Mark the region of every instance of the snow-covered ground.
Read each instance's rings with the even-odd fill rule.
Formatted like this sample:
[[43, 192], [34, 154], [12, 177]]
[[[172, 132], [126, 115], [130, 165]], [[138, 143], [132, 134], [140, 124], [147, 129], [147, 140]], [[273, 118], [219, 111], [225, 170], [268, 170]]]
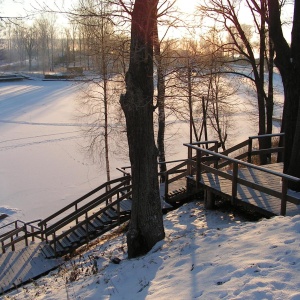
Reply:
[[[135, 259], [128, 259], [126, 255], [126, 241], [124, 232], [114, 238], [94, 245], [86, 252], [65, 263], [63, 267], [36, 281], [9, 294], [6, 299], [81, 299], [100, 300], [105, 299], [118, 300], [122, 299], [137, 300], [147, 299], [160, 300], [174, 299], [178, 300], [195, 299], [211, 300], [222, 299], [261, 300], [265, 299], [280, 300], [300, 300], [300, 283], [299, 279], [300, 265], [300, 216], [292, 217], [278, 217], [253, 223], [244, 221], [230, 213], [215, 211], [206, 211], [200, 202], [193, 202], [167, 214], [164, 220], [166, 236], [165, 240], [159, 243], [145, 256]], [[121, 259], [120, 263], [116, 264], [111, 261], [115, 258]]]
[[[49, 82], [35, 80], [33, 81], [11, 82], [0, 82], [0, 188], [1, 192], [0, 203], [0, 213], [6, 213], [12, 217], [4, 220], [3, 222], [18, 218], [27, 221], [44, 218], [99, 185], [105, 181], [105, 173], [100, 166], [90, 161], [82, 151], [82, 146], [85, 142], [80, 128], [87, 125], [75, 120], [76, 110], [76, 100], [80, 94], [80, 86], [74, 83], [53, 81]], [[112, 160], [112, 175], [117, 177], [116, 167], [122, 165], [118, 160]]]

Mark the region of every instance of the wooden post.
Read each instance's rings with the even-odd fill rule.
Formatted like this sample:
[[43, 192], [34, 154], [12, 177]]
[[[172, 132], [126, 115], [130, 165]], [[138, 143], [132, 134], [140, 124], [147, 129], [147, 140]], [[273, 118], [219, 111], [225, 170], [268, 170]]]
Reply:
[[281, 209], [280, 214], [283, 216], [287, 215], [286, 214], [286, 202], [288, 186], [288, 183], [286, 178], [282, 178], [282, 192], [281, 205]]
[[167, 172], [165, 172], [165, 200], [167, 203], [168, 199], [168, 185], [169, 173]]
[[28, 246], [28, 237], [27, 230], [27, 226], [25, 223], [24, 227], [25, 237], [25, 245]]
[[[106, 194], [108, 191], [108, 186], [106, 184], [105, 189]], [[106, 206], [107, 206], [109, 202], [107, 197], [106, 202]]]
[[13, 236], [11, 236], [11, 240], [12, 246], [11, 247], [12, 251], [15, 251], [15, 244], [13, 242]]
[[[18, 227], [17, 222], [19, 221], [15, 221], [15, 229], [19, 228]], [[18, 233], [17, 232], [16, 237], [18, 237]]]
[[117, 193], [117, 208], [118, 222], [119, 227], [121, 223], [120, 222], [120, 204], [119, 197], [119, 193]]
[[204, 204], [206, 209], [214, 209], [215, 207], [215, 199], [214, 195], [210, 189], [206, 189], [205, 192], [205, 202]]
[[56, 258], [57, 255], [56, 242], [56, 235], [54, 231], [53, 235], [54, 247], [54, 252]]
[[35, 241], [34, 228], [35, 227], [31, 226], [32, 240], [33, 241]]
[[238, 169], [238, 163], [234, 162], [233, 164], [232, 187], [232, 196], [231, 201], [232, 205], [235, 205], [236, 204], [237, 188]]
[[[216, 140], [214, 147], [214, 150], [217, 154], [218, 152], [218, 143]], [[214, 166], [217, 170], [218, 168], [218, 163], [219, 159], [217, 156], [214, 164]]]
[[[78, 208], [78, 204], [76, 202], [75, 207], [75, 212], [77, 213]], [[79, 222], [77, 216], [76, 219], [76, 224], [80, 223]]]
[[89, 237], [88, 224], [88, 212], [86, 212], [85, 215], [85, 223], [86, 227], [85, 225], [86, 229], [86, 235], [87, 241], [89, 241]]
[[1, 241], [2, 251], [3, 255], [5, 252], [5, 250], [4, 241]]
[[252, 138], [249, 137], [248, 148], [248, 163], [252, 163], [252, 140], [253, 142]]
[[[45, 233], [45, 239], [47, 244], [48, 244], [48, 235]], [[45, 223], [44, 228], [44, 232], [47, 232], [46, 231], [47, 227], [47, 223]]]
[[41, 223], [40, 225], [41, 239], [43, 242], [44, 238], [43, 226]]
[[192, 176], [192, 166], [191, 162], [192, 158], [192, 148], [190, 147], [188, 147], [188, 162], [187, 167], [188, 175], [191, 176]]
[[200, 148], [196, 150], [198, 151], [197, 152], [196, 159], [197, 157], [196, 166], [196, 186], [197, 190], [199, 188], [199, 184], [201, 180], [201, 159], [202, 155], [201, 148]]

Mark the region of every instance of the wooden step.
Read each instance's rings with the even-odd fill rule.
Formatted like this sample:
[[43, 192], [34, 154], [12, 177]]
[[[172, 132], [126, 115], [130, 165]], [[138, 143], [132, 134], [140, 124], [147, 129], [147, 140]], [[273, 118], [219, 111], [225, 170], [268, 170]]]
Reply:
[[[120, 202], [120, 213], [121, 215], [130, 213], [131, 211], [132, 204], [132, 200], [130, 199], [125, 199]], [[114, 205], [113, 207], [116, 212], [117, 210], [117, 205]]]
[[95, 218], [91, 220], [91, 223], [95, 228], [96, 229], [98, 230], [103, 228], [104, 226], [104, 225], [96, 216]]
[[59, 242], [62, 246], [62, 247], [67, 249], [72, 247], [72, 243], [71, 242], [67, 237], [63, 237], [63, 238], [59, 240]]
[[81, 239], [87, 238], [86, 237], [86, 231], [85, 229], [81, 227], [78, 227], [74, 229], [74, 233]]
[[51, 258], [55, 257], [55, 254], [53, 249], [49, 244], [45, 244], [41, 247], [43, 254], [44, 254], [46, 258]]
[[72, 245], [74, 244], [78, 244], [80, 241], [80, 237], [73, 232], [71, 232], [71, 233], [67, 235], [67, 237], [70, 241]]
[[118, 218], [118, 214], [117, 213], [114, 209], [110, 208], [108, 209], [104, 212], [106, 215], [112, 219], [114, 219]]
[[112, 219], [106, 215], [105, 214], [101, 214], [101, 215], [97, 217], [104, 225], [107, 225], [112, 223]]

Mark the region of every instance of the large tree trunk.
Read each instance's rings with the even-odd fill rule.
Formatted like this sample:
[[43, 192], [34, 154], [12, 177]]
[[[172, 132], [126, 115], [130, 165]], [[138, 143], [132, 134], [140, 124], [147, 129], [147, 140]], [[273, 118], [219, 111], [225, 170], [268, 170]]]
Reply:
[[131, 37], [130, 60], [129, 69], [126, 75], [126, 94], [122, 95], [120, 101], [126, 118], [128, 145], [129, 143], [129, 153], [132, 170], [133, 200], [129, 230], [127, 234], [128, 256], [130, 258], [145, 254], [159, 241], [165, 237], [163, 225], [162, 213], [159, 194], [157, 163], [157, 149], [155, 145], [153, 123], [153, 30], [155, 22], [157, 4], [158, 0], [136, 0], [132, 14]]
[[[281, 73], [284, 89], [285, 98], [282, 125], [282, 130], [285, 134], [284, 171], [293, 176], [300, 177], [300, 150], [300, 114], [299, 110], [300, 92], [300, 7], [300, 0], [295, 0], [294, 9], [293, 23], [291, 47], [290, 48], [283, 35], [280, 17], [280, 9], [278, 0], [268, 0], [269, 12], [269, 25], [270, 35], [273, 41], [276, 54], [275, 63]], [[290, 188], [300, 191], [300, 185], [299, 184], [290, 184]]]

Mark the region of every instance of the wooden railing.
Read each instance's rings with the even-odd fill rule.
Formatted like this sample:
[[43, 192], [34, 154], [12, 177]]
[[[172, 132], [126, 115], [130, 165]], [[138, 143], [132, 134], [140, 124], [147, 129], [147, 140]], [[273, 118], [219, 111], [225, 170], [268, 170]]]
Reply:
[[[15, 249], [15, 245], [20, 242], [24, 242], [25, 246], [28, 246], [28, 242], [31, 237], [32, 242], [37, 238], [48, 243], [49, 235], [53, 236], [58, 235], [58, 231], [68, 224], [77, 225], [82, 222], [82, 217], [85, 221], [89, 216], [90, 211], [98, 206], [105, 206], [98, 211], [102, 211], [111, 207], [111, 203], [117, 203], [119, 209], [119, 202], [131, 193], [130, 176], [127, 174], [120, 178], [115, 179], [105, 183], [96, 188], [45, 219], [33, 221], [26, 223], [19, 220], [15, 221], [0, 228], [1, 229], [10, 226], [14, 226], [15, 228], [1, 235], [0, 238], [2, 253], [5, 253], [7, 248], [11, 247], [13, 252]], [[92, 200], [91, 197], [96, 195], [97, 193], [101, 194]], [[117, 197], [117, 201], [112, 202], [113, 196]], [[36, 226], [32, 225], [37, 222]], [[123, 196], [119, 196], [121, 192]], [[55, 239], [53, 243], [56, 243]]]
[[39, 222], [40, 220], [31, 221], [26, 223], [20, 220], [16, 220], [16, 221], [10, 223], [5, 225], [5, 226], [0, 227], [0, 231], [6, 227], [14, 226], [15, 228], [5, 233], [0, 236], [0, 241], [1, 245], [2, 253], [5, 253], [7, 248], [11, 247], [11, 251], [15, 251], [15, 245], [20, 242], [24, 241], [26, 246], [28, 246], [30, 238], [34, 242], [36, 237], [42, 240], [42, 238], [40, 228], [32, 224]]
[[[262, 154], [283, 153], [285, 148], [279, 146], [273, 147], [266, 149], [254, 149], [254, 140], [257, 140], [265, 138], [271, 138], [284, 137], [284, 133], [278, 133], [274, 134], [270, 134], [254, 136], [251, 136], [246, 140], [220, 153], [228, 157], [233, 156], [233, 158], [240, 160], [245, 160], [251, 164], [253, 156]], [[188, 148], [188, 159], [184, 160], [179, 160], [180, 164], [177, 165], [168, 170], [164, 173], [165, 179], [165, 200], [168, 201], [169, 184], [186, 176], [194, 175], [196, 171], [195, 164], [192, 163], [196, 161], [196, 155], [193, 155], [192, 148]], [[219, 157], [210, 157], [207, 155], [203, 155], [202, 162], [209, 166], [213, 164], [215, 168], [220, 169], [228, 166], [231, 164], [226, 158], [226, 160]], [[209, 150], [218, 153], [219, 143], [215, 140], [208, 141], [196, 142], [189, 145], [201, 147]]]
[[[200, 186], [201, 176], [202, 172], [209, 172], [224, 178], [231, 180], [232, 184], [232, 189], [231, 194], [233, 205], [237, 195], [237, 184], [244, 185], [253, 189], [281, 199], [281, 215], [286, 215], [286, 206], [287, 200], [295, 204], [300, 204], [299, 200], [292, 197], [287, 194], [288, 188], [288, 181], [295, 181], [299, 182], [300, 178], [294, 177], [286, 174], [273, 171], [269, 169], [246, 162], [233, 158], [224, 155], [213, 151], [201, 148], [191, 144], [183, 144], [191, 149], [196, 151], [196, 161], [190, 159], [189, 162], [195, 168], [196, 172], [196, 184]], [[251, 169], [255, 169], [266, 174], [271, 174], [280, 178], [282, 182], [282, 187], [280, 192], [271, 189], [265, 186], [260, 185], [243, 179], [238, 177], [238, 165]], [[229, 162], [225, 165], [232, 164], [232, 174], [220, 170], [218, 164], [216, 164], [212, 167], [203, 163], [203, 159], [208, 157], [206, 156], [210, 157], [217, 162], [221, 159], [226, 162]], [[188, 175], [192, 176], [195, 174], [190, 174]]]
[[[104, 196], [98, 198], [93, 201], [89, 206], [83, 207], [75, 212], [71, 214], [66, 218], [62, 219], [46, 229], [43, 233], [46, 241], [53, 247], [56, 254], [57, 242], [59, 240], [66, 236], [79, 227], [85, 228], [86, 234], [87, 239], [89, 235], [88, 225], [90, 221], [95, 217], [99, 216], [107, 210], [112, 207], [117, 207], [117, 223], [120, 224], [121, 215], [120, 210], [120, 203], [121, 201], [130, 197], [132, 193], [132, 185], [127, 185], [110, 191]], [[62, 229], [68, 225], [72, 225], [70, 229], [64, 230], [62, 233]], [[116, 199], [108, 204], [105, 203], [107, 199]], [[99, 209], [93, 211], [96, 207], [100, 207]], [[101, 204], [105, 204], [105, 205], [101, 209]]]
[[[61, 222], [61, 220], [65, 220], [69, 218], [69, 216], [77, 215], [77, 213], [87, 208], [101, 200], [104, 196], [107, 201], [110, 200], [106, 196], [112, 193], [125, 185], [130, 185], [130, 176], [124, 176], [119, 178], [118, 178], [105, 183], [96, 188], [68, 205], [60, 210], [41, 221], [38, 225], [41, 227], [41, 232], [46, 232], [49, 221], [53, 223], [54, 219], [59, 219], [58, 222]], [[91, 200], [90, 197], [95, 195], [96, 193], [100, 193], [100, 195], [94, 199]], [[52, 227], [55, 226], [56, 222], [50, 226]], [[76, 223], [79, 223], [78, 219], [75, 219]]]

